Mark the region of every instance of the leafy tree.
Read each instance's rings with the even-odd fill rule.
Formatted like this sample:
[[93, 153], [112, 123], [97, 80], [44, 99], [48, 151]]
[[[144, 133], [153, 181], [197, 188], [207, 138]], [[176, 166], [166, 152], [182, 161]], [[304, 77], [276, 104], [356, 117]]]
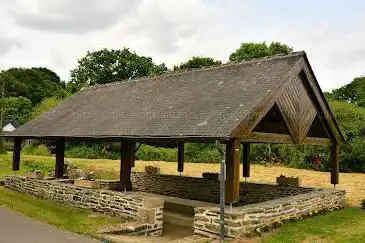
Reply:
[[356, 78], [350, 83], [337, 89], [333, 90], [333, 97], [334, 99], [346, 101], [360, 106], [365, 107], [365, 76], [361, 76], [363, 77], [358, 77]]
[[186, 70], [190, 69], [207, 67], [212, 66], [219, 65], [223, 63], [219, 60], [214, 60], [213, 58], [207, 57], [201, 57], [195, 56], [186, 62], [182, 63], [178, 66], [174, 66], [174, 71], [181, 70]]
[[33, 108], [32, 106], [32, 102], [28, 99], [24, 97], [7, 97], [5, 98], [0, 100], [0, 106], [3, 106], [4, 110], [4, 119], [12, 119], [16, 120], [20, 123], [22, 124], [26, 122], [28, 120]]
[[139, 56], [135, 52], [131, 52], [127, 47], [121, 50], [105, 49], [93, 52], [88, 52], [86, 56], [82, 58], [78, 61], [78, 67], [71, 71], [71, 81], [67, 89], [73, 92], [80, 90], [84, 86], [107, 83], [119, 80], [121, 81], [134, 78], [161, 74], [168, 70], [164, 64], [156, 65], [153, 61], [151, 57]]
[[53, 96], [58, 95], [62, 97], [66, 95], [66, 92], [63, 88], [63, 84], [59, 81], [59, 77], [50, 70], [43, 68], [11, 68], [1, 73], [1, 78], [3, 79], [5, 87], [5, 97], [24, 97], [30, 100], [34, 106], [45, 98]]
[[259, 58], [268, 56], [272, 56], [282, 54], [288, 54], [294, 51], [293, 50], [293, 49], [287, 45], [279, 42], [272, 42], [269, 46], [264, 42], [255, 43], [253, 42], [250, 42], [246, 43], [242, 43], [240, 47], [234, 52], [229, 56], [229, 60], [234, 62], [235, 61], [243, 61], [250, 60], [255, 58]]
[[51, 97], [44, 99], [41, 103], [36, 106], [31, 114], [31, 118], [33, 119], [40, 116], [41, 114], [50, 110], [59, 104], [63, 101], [61, 98], [55, 97]]

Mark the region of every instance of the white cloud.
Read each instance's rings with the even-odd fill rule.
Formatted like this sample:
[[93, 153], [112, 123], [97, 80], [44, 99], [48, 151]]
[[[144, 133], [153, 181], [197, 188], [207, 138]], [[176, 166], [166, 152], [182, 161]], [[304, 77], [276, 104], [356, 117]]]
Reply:
[[297, 50], [306, 50], [316, 74], [323, 89], [329, 90], [350, 81], [354, 77], [363, 73], [365, 62], [364, 58], [365, 24], [360, 20], [348, 27], [344, 18], [343, 25], [330, 21], [305, 21], [305, 17], [291, 15], [290, 19], [285, 19], [285, 13], [275, 13], [274, 17], [282, 20], [279, 24], [272, 20], [273, 16], [264, 16], [252, 1], [225, 1], [187, 0], [181, 1], [159, 0], [124, 1], [116, 0], [80, 0], [76, 1], [66, 0], [18, 0], [12, 1], [0, 0], [0, 30], [2, 34], [0, 38], [0, 69], [15, 66], [45, 66], [54, 70], [66, 81], [69, 77], [69, 70], [76, 67], [78, 58], [86, 54], [87, 50], [95, 50], [103, 48], [121, 48], [126, 46], [140, 54], [153, 57], [156, 62], [164, 62], [171, 66], [186, 60], [193, 55], [205, 55], [226, 61], [230, 53], [240, 46], [241, 41], [280, 41], [290, 44]]

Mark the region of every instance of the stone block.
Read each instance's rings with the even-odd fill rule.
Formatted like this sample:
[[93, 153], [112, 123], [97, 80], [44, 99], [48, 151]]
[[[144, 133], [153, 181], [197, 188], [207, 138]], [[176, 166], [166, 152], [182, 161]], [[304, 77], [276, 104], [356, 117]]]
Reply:
[[77, 179], [74, 181], [74, 185], [78, 187], [90, 188], [95, 189], [99, 189], [101, 187], [99, 182], [97, 181], [83, 180]]
[[39, 171], [35, 171], [33, 172], [26, 172], [25, 175], [26, 178], [39, 179], [43, 179], [44, 177], [44, 173]]

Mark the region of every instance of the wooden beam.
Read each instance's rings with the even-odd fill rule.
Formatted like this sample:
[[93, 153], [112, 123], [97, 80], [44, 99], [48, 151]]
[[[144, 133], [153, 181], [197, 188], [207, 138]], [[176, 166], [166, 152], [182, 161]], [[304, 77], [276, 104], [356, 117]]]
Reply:
[[18, 138], [14, 138], [13, 156], [12, 166], [12, 170], [15, 171], [19, 170], [20, 168], [20, 157], [21, 147], [22, 139]]
[[226, 204], [234, 203], [235, 202], [239, 201], [240, 179], [239, 175], [240, 169], [240, 144], [238, 140], [236, 139], [231, 139], [226, 145], [226, 185], [225, 200]]
[[339, 145], [335, 144], [331, 146], [331, 184], [335, 185], [338, 184], [339, 184]]
[[121, 190], [124, 191], [130, 191], [132, 190], [131, 175], [132, 164], [134, 163], [135, 157], [136, 143], [134, 142], [130, 142], [122, 141], [121, 144], [121, 151], [120, 172], [120, 182]]
[[242, 150], [242, 155], [243, 173], [243, 177], [250, 177], [250, 159], [249, 161], [250, 153], [250, 143], [243, 143]]
[[308, 137], [307, 137], [303, 139], [302, 144], [320, 145], [332, 145], [333, 143], [331, 139], [325, 138]]
[[184, 170], [184, 143], [180, 143], [178, 146], [178, 172], [182, 173]]
[[252, 133], [245, 135], [241, 138], [240, 137], [240, 141], [244, 142], [263, 143], [284, 143], [293, 144], [294, 142], [291, 135], [283, 134], [264, 133], [260, 132], [252, 132]]
[[56, 140], [56, 156], [55, 173], [55, 177], [58, 178], [63, 178], [64, 172], [64, 160], [65, 144], [65, 140], [63, 139], [60, 139]]

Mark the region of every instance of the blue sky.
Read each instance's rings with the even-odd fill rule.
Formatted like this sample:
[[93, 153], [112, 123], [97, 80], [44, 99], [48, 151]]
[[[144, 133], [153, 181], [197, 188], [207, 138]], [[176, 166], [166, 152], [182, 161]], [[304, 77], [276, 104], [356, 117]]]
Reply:
[[296, 50], [305, 50], [313, 67], [322, 89], [328, 91], [349, 82], [355, 77], [365, 73], [365, 1], [294, 1], [284, 0], [280, 1], [228, 0], [186, 0], [182, 1], [162, 0], [80, 0], [76, 2], [72, 0], [0, 0], [1, 7], [0, 14], [0, 69], [16, 66], [45, 66], [55, 70], [65, 81], [69, 80], [69, 71], [76, 67], [78, 58], [82, 57], [89, 50], [96, 50], [102, 48], [121, 48], [126, 46], [140, 54], [150, 56], [158, 63], [164, 62], [171, 67], [197, 55], [209, 56], [220, 60], [227, 61], [229, 54], [239, 47], [242, 42], [259, 41], [281, 41], [291, 46]]

